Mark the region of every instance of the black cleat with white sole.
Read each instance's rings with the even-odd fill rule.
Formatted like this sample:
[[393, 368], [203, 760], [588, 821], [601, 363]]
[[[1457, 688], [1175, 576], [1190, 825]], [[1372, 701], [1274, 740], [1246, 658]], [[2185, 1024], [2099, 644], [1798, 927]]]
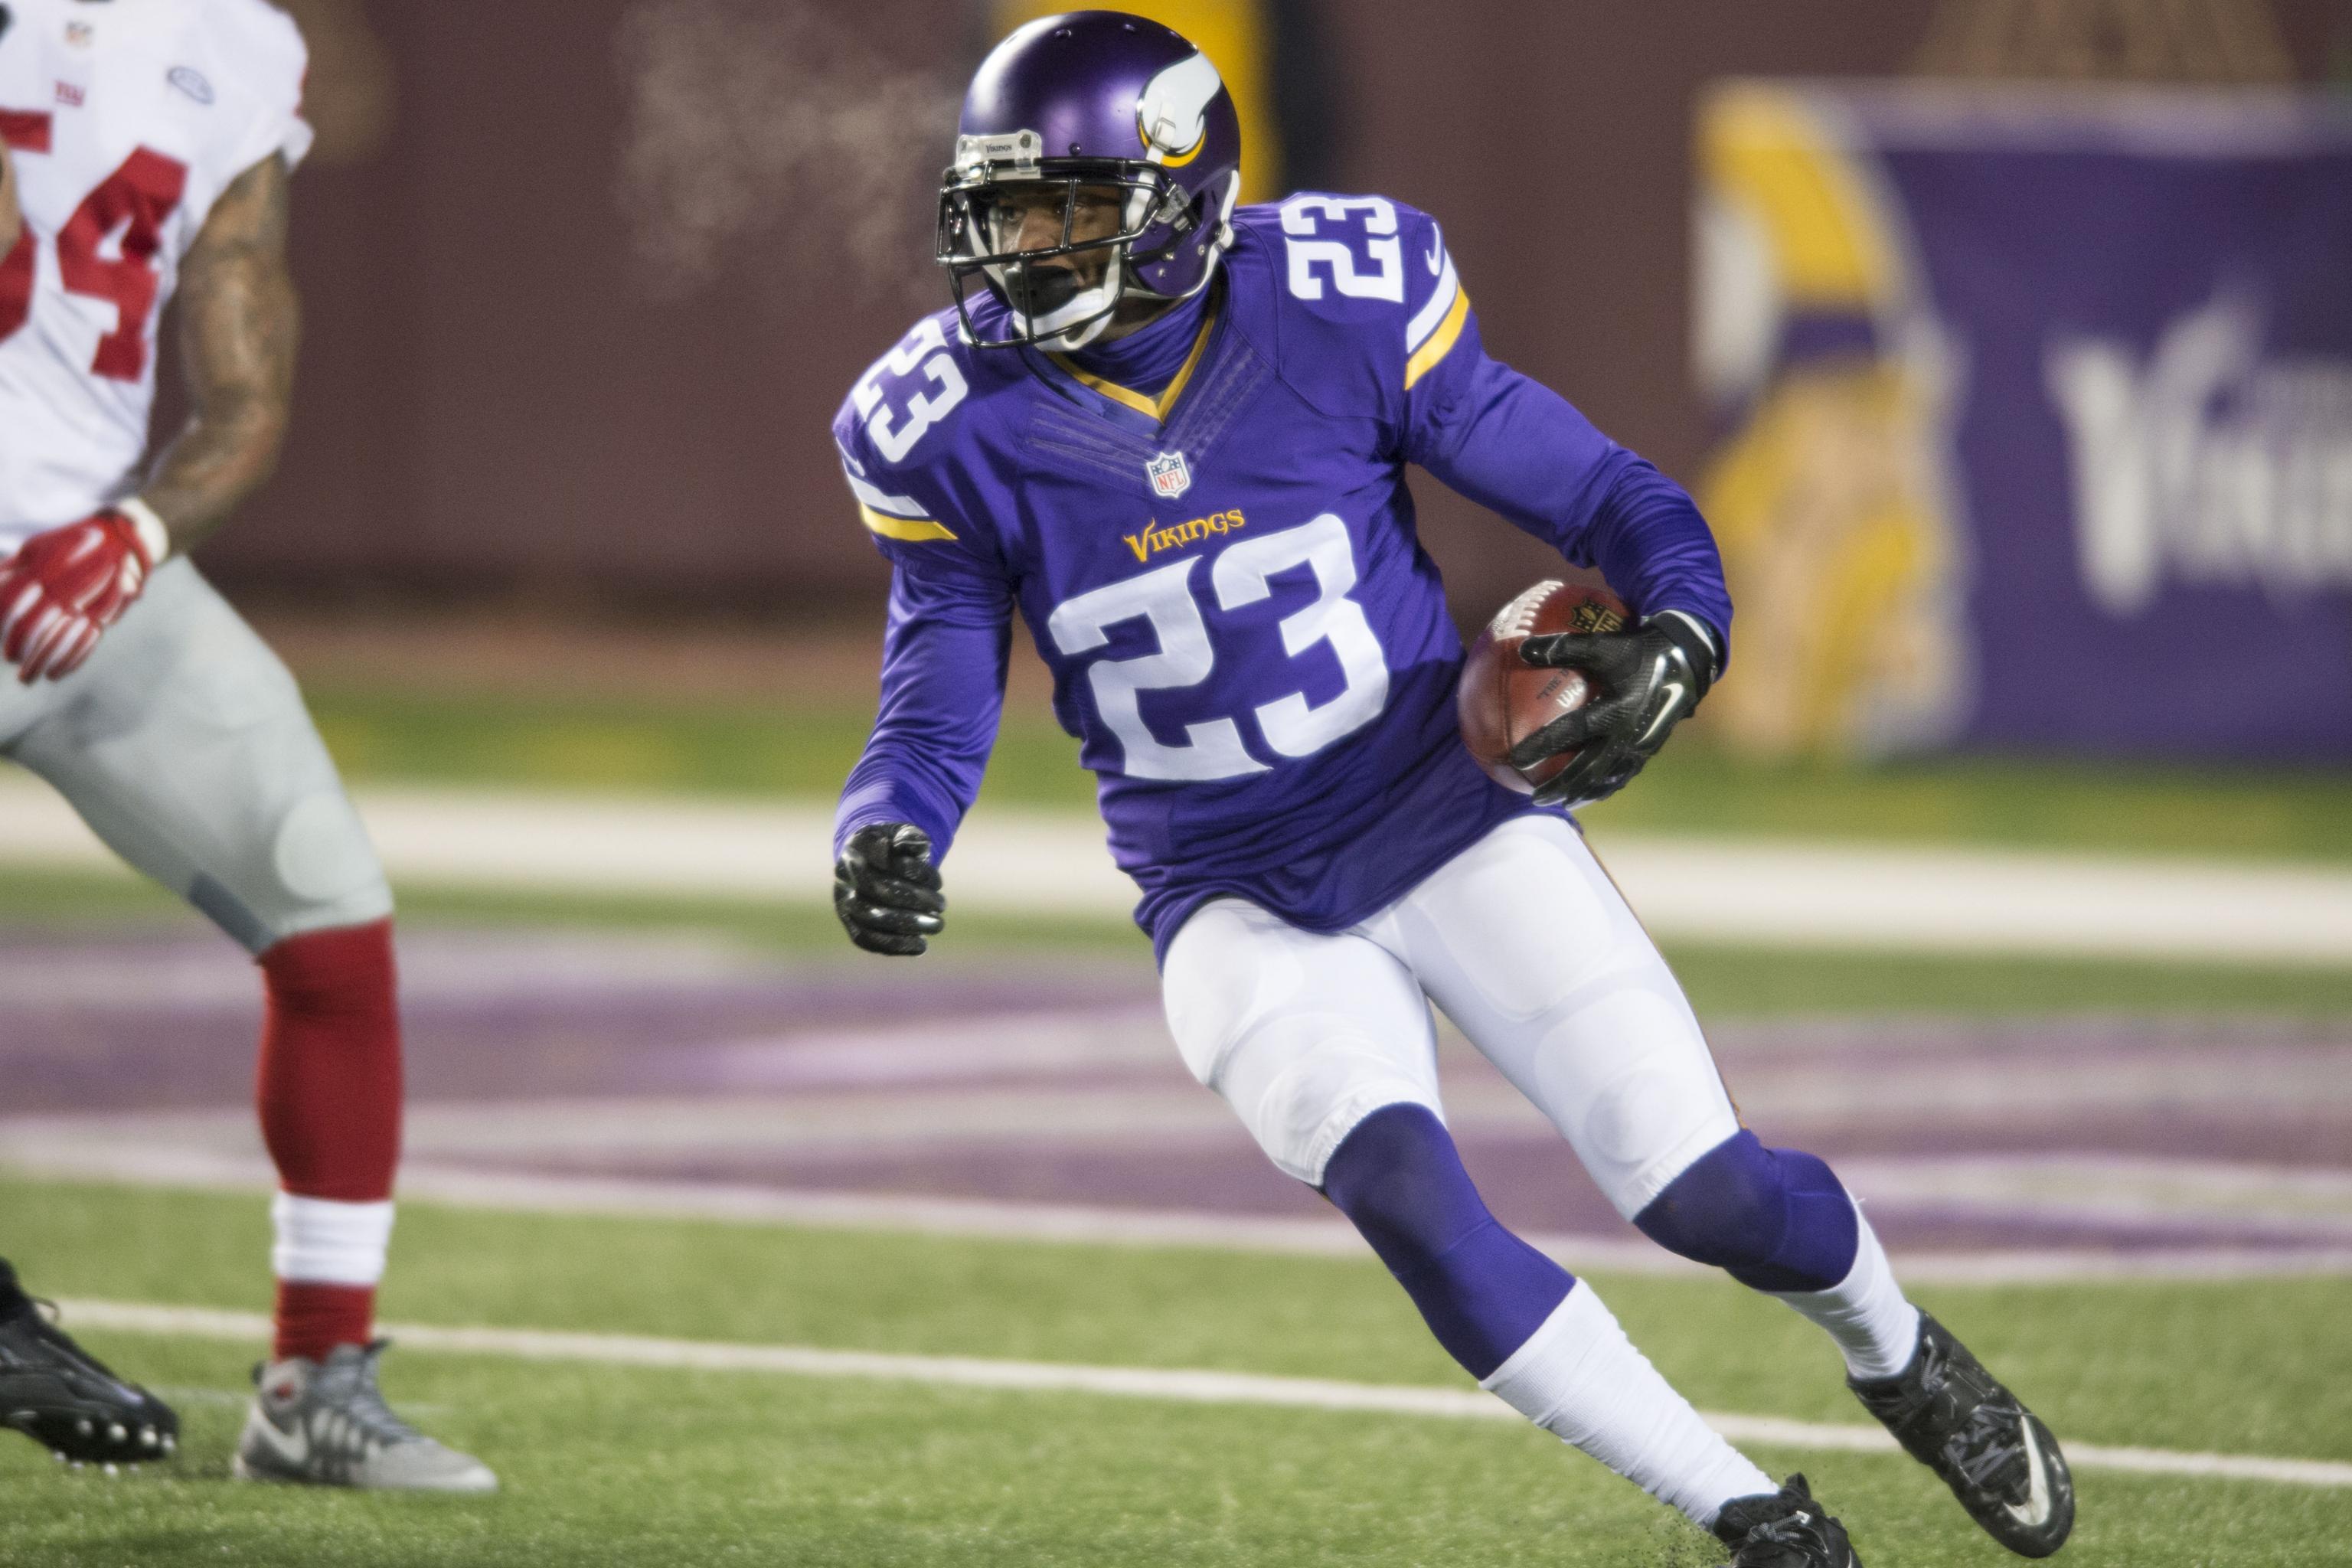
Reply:
[[0, 1259], [0, 1425], [23, 1432], [65, 1461], [114, 1467], [162, 1461], [171, 1457], [177, 1445], [178, 1421], [171, 1408], [141, 1387], [123, 1382], [55, 1324], [54, 1310], [21, 1293], [12, 1267]]
[[1849, 1378], [1849, 1386], [1906, 1450], [1944, 1479], [1971, 1517], [1994, 1539], [2019, 1555], [2041, 1559], [2057, 1552], [2070, 1533], [2076, 1510], [2071, 1472], [2052, 1433], [1941, 1324], [1922, 1311], [1917, 1348], [1908, 1367], [1892, 1378], [1864, 1381]]
[[1813, 1500], [1803, 1475], [1791, 1475], [1779, 1492], [1733, 1500], [1724, 1507], [1712, 1526], [1715, 1535], [1734, 1551], [1728, 1568], [1862, 1568], [1843, 1525]]

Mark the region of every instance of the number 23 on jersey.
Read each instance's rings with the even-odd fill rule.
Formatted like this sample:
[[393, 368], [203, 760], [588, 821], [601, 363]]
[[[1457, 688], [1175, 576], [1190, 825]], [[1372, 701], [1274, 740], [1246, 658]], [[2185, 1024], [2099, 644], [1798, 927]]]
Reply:
[[[853, 400], [864, 430], [886, 461], [895, 464], [905, 459], [925, 435], [965, 399], [970, 387], [947, 347], [943, 329], [937, 319], [927, 319], [853, 388]], [[885, 372], [901, 383], [920, 374], [928, 389], [916, 391], [902, 411], [895, 410], [885, 395], [882, 379]]]
[[[1060, 604], [1048, 619], [1048, 632], [1061, 654], [1074, 658], [1108, 645], [1109, 627], [1128, 620], [1147, 619], [1159, 643], [1157, 653], [1097, 661], [1087, 671], [1096, 708], [1122, 745], [1122, 772], [1133, 777], [1182, 781], [1219, 780], [1267, 772], [1270, 765], [1250, 753], [1235, 716], [1189, 724], [1181, 742], [1163, 742], [1142, 719], [1141, 693], [1192, 687], [1211, 678], [1217, 650], [1192, 584], [1202, 561], [1197, 556], [1094, 589]], [[1318, 706], [1297, 689], [1248, 710], [1267, 745], [1283, 759], [1307, 757], [1372, 721], [1386, 705], [1390, 681], [1383, 651], [1360, 605], [1349, 595], [1359, 579], [1349, 532], [1340, 517], [1328, 512], [1303, 525], [1228, 545], [1211, 563], [1209, 589], [1219, 609], [1235, 612], [1270, 598], [1276, 574], [1303, 566], [1314, 576], [1317, 598], [1278, 624], [1284, 650], [1294, 659], [1326, 643], [1337, 658], [1346, 682], [1340, 693]]]

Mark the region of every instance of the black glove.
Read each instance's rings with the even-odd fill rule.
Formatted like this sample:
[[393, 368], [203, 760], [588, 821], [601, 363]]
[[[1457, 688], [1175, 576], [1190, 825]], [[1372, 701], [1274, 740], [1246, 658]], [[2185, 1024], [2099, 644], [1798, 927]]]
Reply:
[[1693, 711], [1715, 679], [1716, 655], [1710, 640], [1695, 621], [1679, 613], [1666, 612], [1646, 617], [1637, 627], [1620, 633], [1532, 635], [1520, 645], [1520, 657], [1531, 666], [1581, 670], [1599, 689], [1585, 705], [1544, 726], [1511, 750], [1512, 764], [1525, 768], [1570, 748], [1582, 748], [1566, 768], [1535, 792], [1538, 804], [1587, 805], [1605, 798], [1623, 787], [1664, 744], [1675, 723]]
[[940, 933], [945, 905], [939, 871], [930, 862], [931, 844], [924, 831], [908, 824], [882, 823], [858, 828], [846, 843], [836, 863], [834, 900], [836, 913], [856, 946], [882, 955], [916, 956], [927, 952], [927, 937]]

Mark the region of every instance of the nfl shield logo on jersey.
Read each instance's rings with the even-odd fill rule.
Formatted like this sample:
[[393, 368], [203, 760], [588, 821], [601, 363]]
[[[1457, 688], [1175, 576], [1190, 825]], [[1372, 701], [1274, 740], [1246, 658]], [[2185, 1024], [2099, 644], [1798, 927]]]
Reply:
[[1146, 464], [1146, 470], [1155, 494], [1166, 500], [1180, 497], [1189, 489], [1192, 482], [1188, 463], [1182, 452], [1162, 452], [1152, 457]]

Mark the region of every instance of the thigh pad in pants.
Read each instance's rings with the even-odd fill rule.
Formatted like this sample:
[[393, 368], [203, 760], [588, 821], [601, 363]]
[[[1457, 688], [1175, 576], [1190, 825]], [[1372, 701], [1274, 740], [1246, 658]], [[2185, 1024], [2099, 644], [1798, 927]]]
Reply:
[[157, 570], [145, 595], [101, 640], [84, 667], [33, 699], [40, 705], [6, 746], [9, 755], [58, 787], [100, 838], [134, 867], [190, 901], [257, 954], [289, 935], [383, 919], [393, 904], [377, 859], [288, 669], [185, 559], [175, 559]]
[[1393, 956], [1360, 936], [1307, 933], [1243, 900], [1224, 899], [1205, 905], [1189, 919], [1169, 947], [1162, 988], [1171, 1028], [1190, 1071], [1229, 1103], [1272, 1161], [1288, 1174], [1317, 1186], [1338, 1143], [1368, 1114], [1391, 1103], [1418, 1103], [1439, 1111], [1432, 1015], [1417, 984]]
[[1574, 826], [1558, 817], [1531, 815], [1506, 824], [1449, 862], [1361, 929], [1404, 959], [1446, 1016], [1550, 1120], [1619, 1213], [1630, 1219], [1697, 1158], [1738, 1131], [1738, 1119], [1702, 1032], [1671, 971]]

